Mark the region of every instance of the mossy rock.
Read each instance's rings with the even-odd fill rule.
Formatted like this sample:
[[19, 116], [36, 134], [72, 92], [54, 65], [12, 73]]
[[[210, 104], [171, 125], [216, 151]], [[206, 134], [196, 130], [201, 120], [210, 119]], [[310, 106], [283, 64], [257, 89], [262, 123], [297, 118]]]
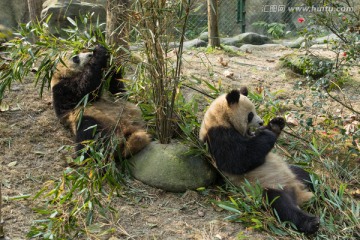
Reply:
[[11, 29], [8, 28], [3, 25], [0, 24], [0, 43], [6, 42], [7, 41], [11, 39], [13, 34], [11, 30]]
[[183, 144], [175, 142], [170, 144], [161, 144], [157, 142], [153, 142], [139, 153], [129, 160], [131, 173], [137, 179], [148, 185], [172, 192], [183, 192], [187, 190], [193, 190], [201, 187], [205, 187], [213, 184], [217, 176], [217, 171], [210, 165], [208, 161], [200, 156], [188, 155], [189, 148]]
[[280, 62], [282, 67], [287, 67], [289, 68], [296, 73], [299, 74], [312, 77], [313, 79], [317, 79], [324, 76], [331, 71], [333, 65], [332, 61], [326, 58], [318, 57], [315, 56], [303, 55], [290, 54], [280, 58]]

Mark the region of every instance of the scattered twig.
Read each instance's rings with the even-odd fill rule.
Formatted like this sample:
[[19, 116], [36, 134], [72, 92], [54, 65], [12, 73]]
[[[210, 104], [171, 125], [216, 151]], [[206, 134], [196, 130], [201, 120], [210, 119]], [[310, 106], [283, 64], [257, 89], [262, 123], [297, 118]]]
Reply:
[[182, 84], [182, 86], [186, 87], [199, 93], [208, 97], [212, 99], [214, 99], [216, 98], [206, 93], [205, 92], [191, 86], [186, 84]]
[[273, 68], [271, 67], [267, 67], [261, 66], [254, 64], [245, 63], [239, 62], [232, 60], [229, 61], [231, 62], [239, 65], [246, 66], [257, 67], [262, 69]]
[[289, 135], [305, 142], [308, 144], [311, 142], [301, 137], [289, 132], [285, 130], [283, 130], [281, 131]]
[[360, 114], [360, 112], [356, 110], [350, 106], [347, 105], [332, 95], [330, 93], [327, 88], [326, 91], [330, 98], [337, 102], [346, 108], [352, 111], [357, 114]]

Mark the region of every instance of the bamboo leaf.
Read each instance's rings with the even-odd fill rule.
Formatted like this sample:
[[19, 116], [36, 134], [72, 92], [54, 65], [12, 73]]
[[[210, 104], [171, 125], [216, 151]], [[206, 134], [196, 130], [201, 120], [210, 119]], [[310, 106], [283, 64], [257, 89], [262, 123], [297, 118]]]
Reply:
[[77, 23], [72, 19], [73, 18], [67, 17], [67, 19], [73, 26], [77, 27]]

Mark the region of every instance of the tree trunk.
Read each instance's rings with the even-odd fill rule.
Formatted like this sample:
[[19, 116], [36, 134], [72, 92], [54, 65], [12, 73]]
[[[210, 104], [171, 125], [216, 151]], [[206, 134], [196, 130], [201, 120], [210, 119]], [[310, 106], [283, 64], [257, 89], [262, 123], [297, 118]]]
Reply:
[[208, 30], [209, 42], [209, 46], [214, 47], [220, 47], [220, 41], [218, 27], [218, 1], [216, 0], [207, 0], [208, 6]]
[[30, 20], [33, 22], [40, 20], [40, 17], [42, 9], [43, 0], [27, 0], [29, 13]]
[[129, 0], [107, 0], [107, 8], [106, 31], [106, 38], [108, 43], [117, 46], [121, 46], [126, 49], [130, 48], [129, 47], [128, 42], [128, 15], [127, 11], [129, 7]]

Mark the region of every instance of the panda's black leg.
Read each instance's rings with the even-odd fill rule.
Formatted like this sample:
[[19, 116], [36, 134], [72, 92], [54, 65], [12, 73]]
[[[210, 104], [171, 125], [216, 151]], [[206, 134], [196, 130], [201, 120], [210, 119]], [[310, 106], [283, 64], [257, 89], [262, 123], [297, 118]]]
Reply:
[[315, 192], [314, 185], [312, 183], [310, 176], [310, 174], [305, 170], [300, 167], [293, 165], [291, 165], [289, 166], [292, 172], [296, 175], [297, 179], [301, 181], [307, 188], [314, 192]]
[[119, 70], [113, 69], [109, 74], [110, 78], [109, 87], [109, 92], [111, 92], [113, 94], [122, 93], [126, 92], [125, 87], [125, 85], [122, 79], [122, 71], [120, 68]]
[[126, 92], [125, 88], [125, 84], [122, 80], [121, 68], [119, 71], [120, 72], [116, 72], [112, 73], [112, 74], [109, 85], [109, 90], [112, 94], [123, 93], [121, 92]]
[[77, 145], [75, 149], [78, 154], [80, 154], [80, 150], [81, 150], [85, 147], [83, 143], [82, 142], [87, 140], [91, 140], [94, 139], [96, 134], [100, 128], [99, 124], [94, 118], [87, 116], [83, 116], [77, 130], [76, 135], [76, 141]]
[[268, 201], [271, 205], [271, 207], [275, 210], [279, 217], [281, 221], [287, 221], [293, 223], [296, 227], [298, 231], [303, 232], [307, 234], [311, 234], [316, 232], [319, 227], [319, 218], [311, 215], [301, 210], [297, 205], [295, 200], [292, 195], [283, 190], [269, 189], [263, 191], [267, 197]]

